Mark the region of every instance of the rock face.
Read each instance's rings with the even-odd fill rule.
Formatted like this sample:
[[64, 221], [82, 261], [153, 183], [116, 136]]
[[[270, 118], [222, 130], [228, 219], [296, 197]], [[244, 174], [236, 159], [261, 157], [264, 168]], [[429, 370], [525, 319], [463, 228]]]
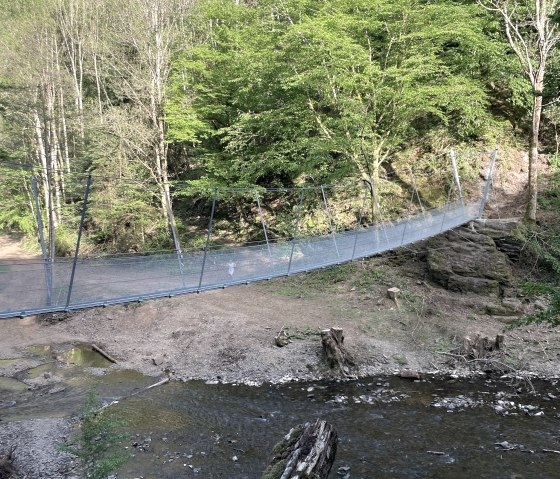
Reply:
[[502, 288], [508, 286], [511, 281], [511, 270], [506, 255], [497, 250], [495, 242], [491, 237], [462, 228], [457, 230], [450, 231], [434, 240], [428, 252], [427, 260], [430, 275], [433, 280], [451, 291], [464, 292], [471, 292], [498, 296]]

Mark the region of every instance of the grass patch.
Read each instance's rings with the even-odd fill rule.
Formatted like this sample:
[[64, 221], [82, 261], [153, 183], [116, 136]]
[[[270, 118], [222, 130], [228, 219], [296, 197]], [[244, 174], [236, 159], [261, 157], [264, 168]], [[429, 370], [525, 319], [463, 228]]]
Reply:
[[317, 270], [303, 274], [299, 274], [278, 280], [270, 284], [275, 286], [275, 292], [283, 296], [303, 298], [306, 297], [314, 297], [326, 293], [335, 293], [339, 291], [340, 286], [348, 282], [356, 272], [358, 266], [354, 263], [346, 263], [346, 264], [334, 266], [323, 269]]
[[9, 267], [6, 265], [0, 265], [0, 273], [5, 273], [9, 271]]
[[292, 326], [288, 325], [283, 329], [289, 340], [304, 340], [308, 339], [313, 340], [320, 340], [321, 336], [321, 329], [317, 328], [305, 327]]

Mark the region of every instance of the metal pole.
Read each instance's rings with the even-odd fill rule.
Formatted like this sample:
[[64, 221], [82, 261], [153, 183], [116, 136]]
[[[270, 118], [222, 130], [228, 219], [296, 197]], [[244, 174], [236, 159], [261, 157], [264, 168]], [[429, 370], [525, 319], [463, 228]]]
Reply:
[[404, 225], [403, 234], [401, 240], [401, 247], [404, 243], [404, 241], [407, 227], [408, 223], [408, 219], [406, 219]]
[[372, 200], [374, 203], [375, 208], [377, 209], [377, 213], [381, 222], [381, 227], [384, 233], [386, 241], [387, 247], [389, 244], [389, 242], [387, 234], [385, 227], [383, 223], [383, 218], [381, 212], [380, 204], [377, 195], [374, 183], [372, 178], [370, 176], [371, 186]]
[[440, 234], [443, 232], [444, 224], [447, 211], [449, 207], [450, 200], [452, 192], [453, 192], [455, 184], [452, 181], [448, 195], [447, 202], [444, 208], [444, 213], [442, 219], [441, 227], [440, 230]]
[[359, 230], [361, 227], [361, 223], [363, 215], [363, 209], [365, 208], [366, 194], [367, 194], [365, 188], [364, 189], [363, 198], [361, 208], [359, 213], [359, 217], [358, 226], [356, 230], [354, 241], [352, 256], [351, 260], [354, 260], [355, 256], [356, 247], [357, 247], [358, 234]]
[[288, 269], [287, 273], [290, 274], [293, 255], [295, 246], [295, 242], [297, 239], [298, 230], [301, 210], [301, 206], [303, 202], [305, 193], [305, 189], [301, 189], [301, 197], [297, 210], [296, 221], [294, 229], [294, 236], [292, 240], [292, 247], [290, 256]]
[[34, 198], [39, 237], [40, 241], [45, 271], [45, 278], [47, 290], [47, 305], [52, 306], [52, 271], [49, 264], [48, 255], [44, 235], [44, 227], [41, 214], [38, 196], [38, 189], [36, 177], [33, 174], [32, 179], [32, 191]]
[[329, 227], [334, 244], [337, 256], [338, 257], [340, 257], [339, 251], [338, 249], [337, 242], [333, 227], [332, 220], [332, 219], [329, 211], [323, 184], [322, 186], [321, 184], [321, 191], [327, 217], [329, 225]]
[[487, 173], [487, 178], [479, 210], [478, 217], [479, 219], [482, 218], [483, 213], [486, 202], [488, 198], [489, 190], [491, 184], [493, 180], [493, 173], [497, 156], [497, 150], [493, 150], [491, 161]]
[[272, 267], [274, 271], [275, 269], [275, 265], [272, 257], [272, 253], [269, 241], [266, 227], [266, 223], [263, 215], [258, 190], [256, 190], [255, 193], [256, 200], [258, 208], [259, 214], [260, 219], [263, 230], [263, 232], [267, 247], [269, 256], [272, 262]]
[[412, 168], [410, 166], [409, 168], [410, 172], [414, 191], [418, 200], [420, 206], [423, 214], [425, 213], [425, 211], [420, 197], [419, 194], [415, 180], [415, 179]]
[[457, 165], [455, 152], [452, 148], [450, 151], [450, 156], [453, 169], [454, 179], [462, 206], [464, 206], [464, 201], [461, 187], [460, 182]]
[[171, 202], [168, 189], [168, 184], [163, 185], [165, 196], [168, 216], [170, 227], [172, 231], [173, 238], [179, 267], [182, 283], [183, 288], [186, 288], [184, 270], [183, 256], [177, 232], [176, 227], [174, 216], [172, 211]]
[[53, 263], [54, 265], [56, 249], [55, 248], [55, 234], [56, 236], [55, 227], [52, 185], [52, 171], [50, 162], [46, 162], [46, 170], [44, 174], [46, 174], [46, 186], [48, 190], [47, 200], [48, 218], [48, 248], [49, 266], [51, 290], [54, 290]]
[[214, 193], [210, 219], [208, 229], [204, 255], [199, 282], [198, 289], [200, 291], [202, 283], [205, 266], [207, 258], [207, 254], [212, 231], [212, 227], [215, 210], [216, 200], [217, 196], [218, 188], [214, 188]]
[[82, 212], [80, 222], [79, 229], [74, 258], [70, 280], [69, 288], [68, 293], [66, 304], [66, 308], [68, 308], [70, 303], [73, 285], [77, 263], [77, 261], [83, 228], [84, 223], [87, 209], [87, 205], [90, 189], [92, 176], [91, 171], [88, 175], [87, 180], [85, 193], [82, 208]]

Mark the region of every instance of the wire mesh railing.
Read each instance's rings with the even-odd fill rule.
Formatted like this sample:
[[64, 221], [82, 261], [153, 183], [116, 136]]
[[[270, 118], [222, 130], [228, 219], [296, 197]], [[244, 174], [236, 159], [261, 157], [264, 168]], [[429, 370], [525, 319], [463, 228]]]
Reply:
[[[406, 217], [399, 218], [383, 213], [388, 200], [383, 197], [382, 181], [364, 181], [361, 185], [307, 187], [283, 189], [230, 190], [227, 194], [228, 211], [220, 216], [218, 207], [221, 191], [216, 187], [206, 199], [205, 205], [209, 210], [207, 228], [198, 228], [198, 241], [187, 241], [187, 233], [170, 224], [174, 248], [167, 251], [134, 253], [125, 252], [93, 256], [80, 253], [81, 238], [92, 233], [84, 230], [91, 201], [107, 201], [100, 198], [96, 200], [95, 177], [87, 175], [82, 196], [72, 204], [74, 222], [78, 229], [73, 256], [61, 258], [49, 257], [49, 249], [42, 230], [47, 228], [40, 212], [39, 197], [35, 180], [33, 186], [43, 259], [0, 261], [0, 318], [64, 311], [202, 291], [293, 274], [351, 261], [408, 245], [442, 233], [480, 217], [487, 199], [496, 155], [493, 154], [487, 179], [482, 188], [461, 187], [456, 162], [452, 162], [450, 183], [443, 190], [438, 205], [432, 193], [432, 208], [427, 208], [413, 175], [410, 184], [414, 186], [401, 197], [410, 197]], [[233, 220], [231, 211], [238, 211], [246, 232], [244, 241], [224, 243], [223, 224]], [[178, 199], [186, 195], [176, 184], [162, 199], [170, 214]], [[236, 194], [243, 200], [236, 203]], [[201, 225], [205, 219], [197, 218]]]

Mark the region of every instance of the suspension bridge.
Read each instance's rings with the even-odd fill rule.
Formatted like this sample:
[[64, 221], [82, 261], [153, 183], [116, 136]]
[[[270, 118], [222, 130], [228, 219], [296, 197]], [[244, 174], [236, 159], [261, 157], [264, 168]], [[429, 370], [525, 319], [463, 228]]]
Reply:
[[[85, 254], [80, 250], [92, 192], [92, 175], [87, 176], [81, 202], [73, 204], [78, 230], [74, 253], [71, 257], [53, 257], [45, 239], [45, 229], [36, 179], [31, 180], [39, 240], [42, 247], [42, 259], [0, 259], [0, 319], [66, 311], [173, 296], [181, 294], [198, 292], [305, 272], [372, 256], [427, 239], [482, 217], [494, 174], [496, 151], [489, 153], [483, 183], [477, 174], [468, 193], [461, 183], [456, 155], [452, 152], [446, 169], [449, 179], [444, 188], [445, 204], [427, 207], [411, 169], [410, 205], [414, 203], [413, 214], [399, 218], [388, 218], [383, 215], [380, 187], [372, 179], [352, 194], [354, 209], [346, 215], [354, 218], [353, 226], [344, 225], [333, 214], [328, 201], [329, 193], [332, 202], [337, 194], [337, 187], [275, 188], [240, 192], [245, 202], [252, 195], [254, 222], [260, 224], [260, 241], [218, 246], [211, 241], [217, 226], [217, 204], [221, 192], [216, 188], [211, 196], [209, 217], [203, 240], [197, 247], [183, 248], [181, 238], [174, 225], [170, 228], [175, 249], [163, 252], [112, 254], [93, 256]], [[295, 199], [290, 208], [283, 209], [293, 216], [284, 222], [289, 228], [276, 228], [276, 237], [272, 234], [274, 219], [270, 211], [279, 210], [280, 195]], [[320, 234], [310, 234], [310, 211], [322, 210], [326, 229]], [[170, 211], [181, 192], [176, 188], [172, 197], [167, 194], [167, 206]], [[312, 208], [305, 208], [305, 198], [319, 198]], [[263, 204], [268, 194], [271, 207], [266, 212]], [[367, 218], [366, 211], [370, 205], [371, 217]], [[230, 197], [233, 192], [221, 191]], [[430, 183], [430, 171], [426, 181]]]

